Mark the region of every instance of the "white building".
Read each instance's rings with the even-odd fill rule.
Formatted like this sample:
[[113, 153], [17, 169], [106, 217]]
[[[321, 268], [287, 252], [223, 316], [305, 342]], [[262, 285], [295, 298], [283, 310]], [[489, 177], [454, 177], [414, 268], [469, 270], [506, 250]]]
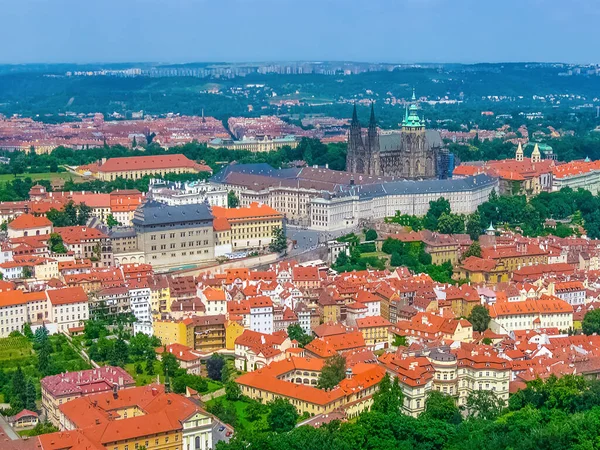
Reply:
[[141, 332], [149, 335], [153, 335], [152, 322], [151, 297], [151, 291], [149, 287], [142, 288], [137, 288], [129, 289], [130, 306], [131, 310], [137, 320], [134, 324], [134, 333]]
[[399, 181], [377, 184], [351, 186], [334, 194], [327, 194], [310, 200], [309, 226], [313, 229], [324, 231], [334, 231], [356, 226], [362, 221], [394, 216], [398, 210], [402, 214], [424, 216], [429, 208], [429, 203], [442, 197], [449, 201], [453, 212], [459, 214], [469, 214], [475, 211], [479, 205], [488, 201], [491, 191], [498, 191], [498, 180], [483, 174], [459, 179], [411, 181]]
[[67, 332], [71, 328], [80, 327], [84, 325], [84, 321], [88, 320], [89, 316], [88, 303], [88, 296], [80, 286], [71, 287], [46, 291], [47, 297], [50, 304], [49, 311], [50, 312], [49, 319], [56, 324], [59, 332]]
[[210, 206], [216, 206], [227, 207], [228, 195], [228, 190], [221, 185], [203, 181], [183, 182], [168, 182], [161, 180], [151, 179], [149, 189], [149, 196], [156, 201], [170, 205], [185, 205], [203, 203], [207, 202]]
[[491, 319], [490, 325], [490, 329], [496, 333], [507, 334], [512, 331], [530, 329], [557, 328], [560, 330], [567, 330], [573, 327], [573, 307], [566, 302], [556, 297], [544, 295], [539, 299], [530, 299], [522, 301], [512, 302], [497, 302], [489, 307]]
[[269, 297], [263, 296], [258, 296], [249, 299], [250, 309], [250, 330], [261, 333], [268, 334], [272, 334], [274, 330], [273, 317], [273, 303]]
[[555, 283], [554, 288], [554, 295], [570, 304], [572, 306], [576, 306], [585, 304], [586, 294], [586, 290], [582, 282], [578, 281], [571, 281], [569, 282], [561, 282]]

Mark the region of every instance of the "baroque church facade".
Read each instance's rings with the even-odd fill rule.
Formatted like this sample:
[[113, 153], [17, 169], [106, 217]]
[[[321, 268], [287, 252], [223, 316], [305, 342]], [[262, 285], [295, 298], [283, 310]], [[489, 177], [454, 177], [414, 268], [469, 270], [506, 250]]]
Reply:
[[439, 133], [434, 130], [426, 130], [424, 121], [419, 116], [415, 95], [413, 91], [412, 103], [406, 114], [401, 126], [401, 131], [387, 132], [380, 133], [377, 128], [373, 105], [366, 135], [364, 135], [357, 114], [355, 105], [349, 132], [348, 147], [346, 163], [346, 170], [354, 173], [375, 176], [386, 176], [411, 180], [444, 178], [447, 170], [447, 153], [443, 148], [443, 142]]

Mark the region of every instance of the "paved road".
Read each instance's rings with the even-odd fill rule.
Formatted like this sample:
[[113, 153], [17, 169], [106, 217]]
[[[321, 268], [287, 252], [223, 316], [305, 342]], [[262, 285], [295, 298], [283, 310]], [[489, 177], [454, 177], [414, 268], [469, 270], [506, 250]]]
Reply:
[[349, 229], [332, 232], [325, 232], [313, 230], [295, 226], [287, 225], [286, 230], [288, 239], [295, 240], [297, 241], [297, 247], [290, 252], [290, 256], [301, 253], [311, 249], [316, 248], [319, 244], [323, 244], [330, 240], [356, 230]]
[[8, 438], [12, 440], [17, 440], [21, 439], [20, 437], [14, 430], [6, 421], [3, 416], [0, 415], [0, 426]]
[[232, 427], [222, 422], [217, 418], [215, 418], [213, 427], [212, 432], [213, 444], [213, 448], [217, 447], [216, 446], [217, 442], [224, 441], [228, 443], [232, 436], [234, 431]]

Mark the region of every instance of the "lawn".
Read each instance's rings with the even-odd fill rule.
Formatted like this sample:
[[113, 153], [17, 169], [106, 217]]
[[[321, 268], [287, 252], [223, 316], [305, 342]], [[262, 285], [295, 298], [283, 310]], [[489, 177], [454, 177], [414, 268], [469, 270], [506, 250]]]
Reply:
[[[145, 361], [141, 364], [144, 370], [144, 373], [140, 374], [136, 373], [135, 367], [135, 363], [129, 363], [125, 365], [125, 369], [134, 379], [136, 383], [136, 386], [142, 386], [157, 382], [157, 375], [160, 379], [160, 383], [164, 383], [164, 377], [161, 372], [161, 365], [160, 361], [155, 361], [155, 375], [148, 375], [145, 369], [146, 365]], [[222, 388], [224, 384], [205, 378], [207, 382], [208, 389], [199, 393], [203, 395], [214, 392]]]
[[224, 384], [216, 382], [207, 378], [208, 389], [209, 390], [205, 393], [202, 394], [206, 394], [214, 392], [222, 388]]
[[250, 403], [242, 400], [232, 401], [226, 400], [224, 396], [219, 398], [210, 400], [206, 403], [206, 407], [210, 410], [214, 406], [216, 402], [220, 401], [226, 404], [232, 404], [234, 407], [238, 423], [236, 424], [236, 428], [241, 428], [248, 431], [253, 430], [257, 431], [266, 429], [268, 428], [267, 421], [267, 417], [268, 413], [262, 414], [258, 420], [251, 422], [248, 418], [246, 411]]
[[9, 337], [0, 339], [0, 368], [16, 368], [18, 365], [25, 366], [33, 364], [35, 359], [32, 344], [26, 337], [22, 336], [23, 337]]
[[[125, 369], [134, 379], [136, 383], [136, 386], [142, 386], [156, 382], [158, 373], [156, 373], [153, 375], [148, 375], [145, 370], [145, 363], [142, 363], [142, 367], [144, 370], [144, 374], [137, 374], [135, 368], [135, 363], [129, 363], [125, 365]], [[160, 363], [155, 361], [155, 372], [160, 371]], [[159, 375], [162, 383], [165, 378]]]
[[373, 252], [361, 253], [361, 257], [375, 257], [379, 258], [383, 257], [386, 258], [390, 256], [380, 251], [376, 251], [378, 252]]
[[[69, 172], [50, 172], [48, 173], [27, 173], [18, 175], [17, 178], [25, 179], [26, 178], [30, 178], [34, 181], [41, 180], [50, 180], [54, 179], [61, 178], [65, 180], [74, 179], [78, 178], [78, 176]], [[4, 183], [9, 181], [13, 181], [15, 178], [13, 174], [0, 174], [0, 183]]]

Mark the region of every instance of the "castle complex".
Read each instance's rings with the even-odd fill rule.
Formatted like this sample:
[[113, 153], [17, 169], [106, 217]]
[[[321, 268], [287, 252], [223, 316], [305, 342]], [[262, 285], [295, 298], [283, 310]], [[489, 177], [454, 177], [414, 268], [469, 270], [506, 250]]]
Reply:
[[447, 153], [442, 150], [443, 144], [439, 131], [425, 129], [425, 122], [419, 116], [415, 95], [413, 91], [412, 103], [406, 114], [401, 126], [401, 132], [392, 132], [380, 133], [377, 128], [373, 105], [371, 109], [371, 115], [366, 135], [363, 135], [362, 129], [357, 117], [356, 106], [354, 110], [349, 133], [349, 140], [346, 164], [346, 171], [355, 173], [373, 176], [391, 176], [410, 180], [429, 179], [438, 177], [445, 178], [447, 162]]

